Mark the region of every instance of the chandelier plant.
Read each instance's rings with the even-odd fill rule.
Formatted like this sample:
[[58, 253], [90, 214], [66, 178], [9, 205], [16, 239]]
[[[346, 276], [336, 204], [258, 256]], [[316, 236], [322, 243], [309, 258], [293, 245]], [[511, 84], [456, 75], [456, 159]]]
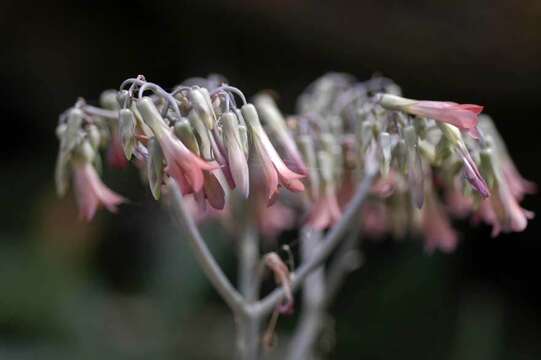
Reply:
[[[82, 218], [89, 222], [101, 206], [114, 213], [127, 198], [105, 186], [99, 175], [103, 170], [102, 153], [111, 167], [126, 167], [130, 161], [138, 169], [155, 199], [163, 199], [182, 231], [179, 235], [190, 243], [201, 268], [233, 313], [238, 327], [238, 355], [245, 359], [257, 359], [272, 342], [273, 329], [279, 314], [299, 311], [299, 323], [287, 346], [287, 357], [293, 359], [313, 358], [317, 341], [325, 325], [326, 311], [347, 274], [360, 265], [358, 239], [388, 236], [398, 239], [422, 239], [426, 252], [451, 252], [457, 247], [458, 237], [450, 218], [471, 218], [473, 223], [486, 223], [492, 227], [492, 234], [524, 230], [533, 214], [520, 206], [522, 198], [537, 188], [519, 174], [493, 121], [479, 105], [409, 99], [404, 97], [399, 86], [387, 78], [375, 77], [363, 83], [346, 74], [330, 73], [316, 80], [298, 97], [296, 114], [284, 117], [271, 93], [261, 92], [250, 99], [219, 76], [189, 79], [169, 91], [141, 76], [125, 80], [118, 90], [103, 91], [97, 108], [80, 99], [61, 115], [56, 132], [60, 142], [55, 174], [58, 194], [64, 196], [71, 184]], [[217, 219], [235, 236], [239, 257], [238, 281], [233, 285], [207, 247], [197, 227], [209, 218]], [[295, 266], [291, 249], [286, 246], [263, 253], [261, 239], [266, 238], [266, 251], [280, 233], [293, 228], [299, 229], [299, 260]], [[260, 284], [266, 273], [273, 273], [278, 288], [268, 294], [261, 295]], [[303, 287], [302, 305], [295, 304], [294, 291]]]

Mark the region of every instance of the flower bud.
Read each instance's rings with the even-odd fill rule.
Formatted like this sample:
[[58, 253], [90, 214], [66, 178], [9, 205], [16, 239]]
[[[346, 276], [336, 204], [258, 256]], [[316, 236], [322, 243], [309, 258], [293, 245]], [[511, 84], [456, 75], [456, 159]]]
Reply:
[[248, 197], [249, 193], [249, 170], [247, 161], [241, 142], [238, 120], [234, 113], [230, 112], [227, 112], [222, 115], [222, 127], [224, 142], [224, 146], [226, 151], [228, 162], [235, 185], [238, 190], [244, 197]]
[[390, 167], [392, 148], [392, 140], [390, 134], [387, 132], [381, 132], [379, 135], [379, 144], [381, 151], [383, 161], [380, 167], [381, 172], [383, 177], [385, 177], [389, 174]]
[[450, 158], [452, 154], [452, 147], [449, 140], [448, 140], [446, 136], [442, 136], [435, 148], [435, 157], [434, 161], [435, 165], [440, 166], [441, 166], [442, 163]]
[[376, 94], [375, 101], [385, 108], [392, 110], [401, 110], [405, 107], [416, 103], [416, 100], [413, 100], [390, 94]]
[[330, 187], [335, 185], [333, 157], [326, 151], [319, 151], [317, 155], [318, 159], [319, 169], [320, 176], [324, 187]]
[[209, 130], [213, 129], [215, 122], [215, 115], [210, 102], [210, 97], [207, 90], [204, 88], [198, 88], [196, 87], [189, 90], [189, 98], [192, 104], [193, 110], [198, 114], [205, 125]]
[[117, 100], [117, 96], [118, 92], [117, 91], [113, 89], [109, 89], [102, 92], [100, 96], [99, 102], [101, 107], [102, 107], [109, 110], [119, 110], [120, 108], [119, 104]]
[[63, 152], [59, 150], [57, 157], [55, 168], [55, 182], [57, 194], [61, 197], [64, 196], [67, 190], [69, 182], [69, 156]]
[[174, 132], [177, 137], [194, 153], [198, 155], [200, 154], [200, 151], [197, 139], [194, 134], [191, 125], [187, 119], [183, 118], [175, 124], [174, 128]]
[[255, 97], [254, 104], [264, 122], [265, 122], [278, 142], [285, 151], [285, 161], [293, 171], [302, 174], [306, 174], [307, 170], [300, 153], [288, 129], [284, 118], [273, 99], [268, 94], [260, 94]]
[[149, 186], [153, 196], [157, 201], [160, 197], [161, 189], [163, 178], [163, 167], [164, 159], [162, 151], [160, 146], [157, 140], [154, 137], [149, 140], [148, 145], [148, 151], [147, 170]]
[[58, 139], [61, 140], [63, 137], [67, 129], [67, 125], [64, 123], [58, 125], [55, 130], [55, 133]]
[[96, 153], [90, 142], [85, 140], [75, 149], [74, 158], [74, 160], [88, 163], [92, 163], [95, 159]]
[[205, 125], [204, 122], [198, 113], [193, 109], [189, 112], [188, 117], [193, 128], [197, 134], [199, 139], [199, 147], [200, 153], [203, 159], [208, 160], [213, 160], [212, 152], [212, 148], [209, 130]]
[[82, 110], [76, 108], [72, 108], [69, 113], [68, 117], [66, 130], [63, 138], [61, 142], [61, 151], [68, 152], [72, 151], [77, 144], [79, 144], [82, 138], [81, 129], [84, 117]]
[[372, 122], [368, 121], [363, 121], [365, 122], [362, 122], [358, 129], [358, 134], [360, 145], [360, 149], [362, 153], [364, 153], [369, 145], [374, 136], [374, 126]]
[[317, 167], [317, 162], [316, 151], [314, 143], [312, 139], [309, 135], [300, 135], [298, 138], [298, 142], [300, 150], [303, 155], [303, 158], [308, 170], [308, 176], [310, 192], [310, 195], [313, 200], [317, 199], [320, 189], [320, 181], [318, 172]]
[[408, 148], [404, 139], [399, 139], [394, 149], [393, 154], [393, 158], [395, 159], [397, 168], [401, 173], [406, 175], [408, 170], [407, 163], [408, 152]]
[[128, 160], [130, 160], [134, 151], [136, 144], [135, 129], [136, 121], [135, 117], [133, 113], [130, 109], [122, 109], [119, 113], [119, 129], [122, 147], [124, 151], [124, 154]]
[[408, 172], [408, 180], [412, 196], [412, 200], [416, 207], [420, 209], [422, 207], [424, 200], [424, 174], [422, 166], [422, 162], [418, 150], [418, 141], [416, 132], [413, 126], [410, 125], [404, 128], [404, 136], [408, 150], [407, 156]]
[[333, 134], [329, 133], [324, 133], [320, 135], [320, 140], [321, 146], [324, 150], [328, 152], [332, 159], [333, 169], [333, 173], [337, 180], [342, 176], [343, 168], [343, 163], [342, 148], [337, 142], [336, 138]]
[[147, 97], [143, 97], [137, 101], [137, 108], [141, 115], [145, 124], [149, 126], [157, 137], [163, 135], [165, 124], [163, 118], [154, 104], [151, 98]]
[[99, 147], [101, 143], [101, 137], [100, 132], [97, 126], [93, 124], [91, 124], [86, 128], [87, 136], [93, 148], [97, 150]]
[[128, 90], [124, 90], [121, 90], [116, 93], [116, 99], [118, 106], [123, 108], [125, 107], [124, 105], [129, 108], [131, 105], [131, 98], [130, 98]]

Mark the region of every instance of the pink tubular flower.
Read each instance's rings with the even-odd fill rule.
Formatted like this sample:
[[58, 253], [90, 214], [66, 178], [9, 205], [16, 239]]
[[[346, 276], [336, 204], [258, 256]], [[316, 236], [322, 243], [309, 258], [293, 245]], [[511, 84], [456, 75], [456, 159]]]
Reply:
[[472, 212], [473, 206], [473, 199], [465, 195], [462, 190], [455, 181], [453, 185], [445, 191], [445, 200], [447, 208], [452, 215], [460, 218], [464, 218]]
[[479, 138], [476, 129], [478, 122], [478, 115], [483, 111], [483, 106], [471, 104], [459, 104], [452, 102], [426, 101], [416, 101], [416, 102], [405, 107], [405, 111], [412, 114], [431, 118], [435, 120], [451, 124], [468, 133], [475, 138]]
[[128, 161], [125, 156], [121, 141], [120, 133], [119, 132], [118, 127], [114, 126], [112, 130], [111, 135], [111, 142], [107, 151], [107, 161], [112, 167], [120, 169], [124, 168], [128, 165]]
[[90, 162], [75, 162], [73, 165], [73, 178], [76, 197], [79, 207], [80, 215], [84, 220], [89, 221], [93, 218], [98, 207], [102, 205], [112, 212], [116, 212], [118, 205], [126, 201], [124, 198], [111, 190], [107, 186], [103, 184], [96, 171]]
[[312, 206], [311, 210], [308, 216], [307, 223], [316, 230], [323, 230], [329, 227], [331, 227], [338, 222], [342, 214], [335, 193], [327, 190], [326, 194], [322, 195]]
[[463, 161], [464, 167], [464, 174], [469, 183], [473, 186], [472, 187], [478, 191], [482, 197], [486, 197], [490, 196], [490, 192], [487, 184], [483, 177], [480, 173], [476, 164], [469, 153], [465, 146], [458, 146], [457, 152]]
[[422, 228], [425, 239], [425, 249], [428, 253], [432, 253], [437, 249], [447, 253], [454, 251], [458, 241], [458, 237], [451, 225], [448, 217], [433, 195], [426, 199], [427, 200], [423, 209], [422, 218]]
[[532, 194], [536, 192], [537, 188], [536, 184], [523, 178], [513, 163], [511, 159], [507, 159], [503, 161], [501, 169], [504, 178], [509, 188], [509, 190], [513, 196], [517, 201], [521, 201], [526, 194]]
[[265, 188], [265, 196], [269, 202], [277, 193], [279, 184], [294, 192], [299, 192], [304, 191], [304, 184], [299, 180], [305, 176], [294, 172], [287, 167], [277, 152], [261, 125], [255, 108], [252, 104], [247, 104], [242, 107], [242, 113], [250, 129], [253, 148], [256, 162], [253, 166], [259, 168], [251, 172], [259, 172], [257, 176]]
[[144, 120], [152, 130], [160, 145], [164, 157], [166, 161], [166, 171], [176, 182], [180, 188], [183, 194], [202, 191], [205, 179], [203, 171], [209, 171], [218, 168], [218, 165], [210, 163], [202, 159], [193, 153], [173, 134], [171, 129], [167, 127], [159, 112], [150, 98], [144, 97], [138, 101], [137, 106]]
[[293, 210], [284, 205], [279, 202], [276, 202], [268, 207], [266, 200], [263, 203], [259, 204], [256, 209], [256, 217], [258, 228], [263, 236], [269, 239], [275, 239], [281, 232], [293, 228], [295, 220], [295, 214]]
[[477, 165], [471, 156], [458, 129], [454, 126], [446, 124], [441, 124], [440, 127], [445, 137], [451, 142], [454, 151], [463, 163], [463, 172], [465, 177], [475, 190], [477, 190], [482, 197], [486, 197], [490, 196], [490, 191], [485, 180], [478, 169]]
[[304, 175], [308, 175], [308, 170], [304, 162], [301, 154], [295, 142], [288, 129], [284, 118], [273, 99], [270, 95], [262, 93], [256, 96], [254, 100], [254, 103], [263, 120], [269, 127], [275, 139], [279, 143], [284, 154], [284, 161], [290, 169], [297, 173]]
[[218, 166], [205, 161], [190, 151], [179, 139], [175, 137], [169, 129], [164, 129], [164, 132], [156, 135], [162, 149], [167, 164], [165, 170], [178, 184], [183, 193], [199, 192], [203, 188], [205, 177], [203, 171], [209, 171], [217, 168]]
[[524, 209], [520, 206], [508, 187], [507, 184], [499, 184], [493, 197], [484, 200], [481, 205], [478, 214], [481, 219], [487, 223], [493, 226], [492, 233], [493, 237], [497, 236], [501, 231], [506, 232], [522, 232], [527, 226], [528, 220], [534, 218], [534, 213]]
[[362, 229], [364, 234], [373, 239], [380, 239], [387, 233], [388, 229], [388, 211], [385, 204], [381, 201], [374, 201], [365, 203], [362, 208], [361, 219]]
[[483, 110], [483, 106], [472, 104], [461, 104], [450, 102], [415, 100], [405, 98], [389, 94], [380, 94], [378, 100], [381, 105], [390, 109], [403, 111], [413, 115], [431, 118], [435, 120], [453, 125], [477, 139], [479, 135], [477, 130], [478, 116]]

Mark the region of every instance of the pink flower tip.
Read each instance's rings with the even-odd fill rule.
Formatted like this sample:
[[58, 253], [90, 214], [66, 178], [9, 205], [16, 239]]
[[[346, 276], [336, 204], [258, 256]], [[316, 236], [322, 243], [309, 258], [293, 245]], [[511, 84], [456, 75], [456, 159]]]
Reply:
[[98, 207], [103, 206], [111, 212], [116, 212], [118, 205], [126, 201], [126, 199], [111, 190], [102, 182], [93, 166], [89, 163], [74, 164], [73, 170], [74, 174], [74, 187], [81, 217], [86, 221], [90, 221], [94, 216]]

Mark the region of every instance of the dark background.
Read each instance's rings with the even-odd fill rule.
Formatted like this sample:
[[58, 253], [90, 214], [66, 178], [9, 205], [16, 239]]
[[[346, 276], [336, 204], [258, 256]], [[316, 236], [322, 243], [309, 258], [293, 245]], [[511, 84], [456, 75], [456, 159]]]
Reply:
[[[0, 182], [0, 359], [167, 359], [232, 358], [233, 321], [220, 300], [204, 279], [186, 247], [174, 232], [167, 215], [138, 182], [135, 170], [106, 172], [106, 181], [133, 201], [115, 217], [101, 212], [90, 226], [78, 221], [73, 198], [56, 199], [52, 178], [58, 140], [53, 136], [58, 114], [82, 96], [92, 103], [104, 89], [117, 87], [123, 79], [140, 74], [169, 88], [186, 77], [220, 73], [248, 94], [266, 88], [277, 90], [283, 110], [292, 113], [295, 98], [310, 81], [328, 71], [345, 71], [365, 80], [376, 71], [394, 79], [409, 97], [483, 104], [495, 119], [521, 172], [540, 184], [539, 88], [541, 83], [541, 2], [537, 0], [419, 1], [288, 1], [270, 0], [167, 2], [141, 1], [117, 2], [95, 1], [20, 2], [0, 1], [0, 122], [2, 144]], [[395, 359], [541, 359], [541, 294], [539, 282], [540, 228], [536, 218], [525, 232], [490, 239], [488, 227], [473, 228], [466, 222], [456, 224], [462, 231], [461, 244], [456, 254], [426, 256], [419, 243], [365, 243], [366, 266], [351, 276], [332, 311], [337, 320], [328, 324], [324, 339], [332, 358]], [[234, 275], [234, 257], [229, 240], [216, 235], [218, 227], [208, 226], [211, 245], [230, 275]], [[280, 319], [279, 336], [284, 344], [295, 317]], [[528, 197], [524, 207], [539, 212], [538, 196]]]

